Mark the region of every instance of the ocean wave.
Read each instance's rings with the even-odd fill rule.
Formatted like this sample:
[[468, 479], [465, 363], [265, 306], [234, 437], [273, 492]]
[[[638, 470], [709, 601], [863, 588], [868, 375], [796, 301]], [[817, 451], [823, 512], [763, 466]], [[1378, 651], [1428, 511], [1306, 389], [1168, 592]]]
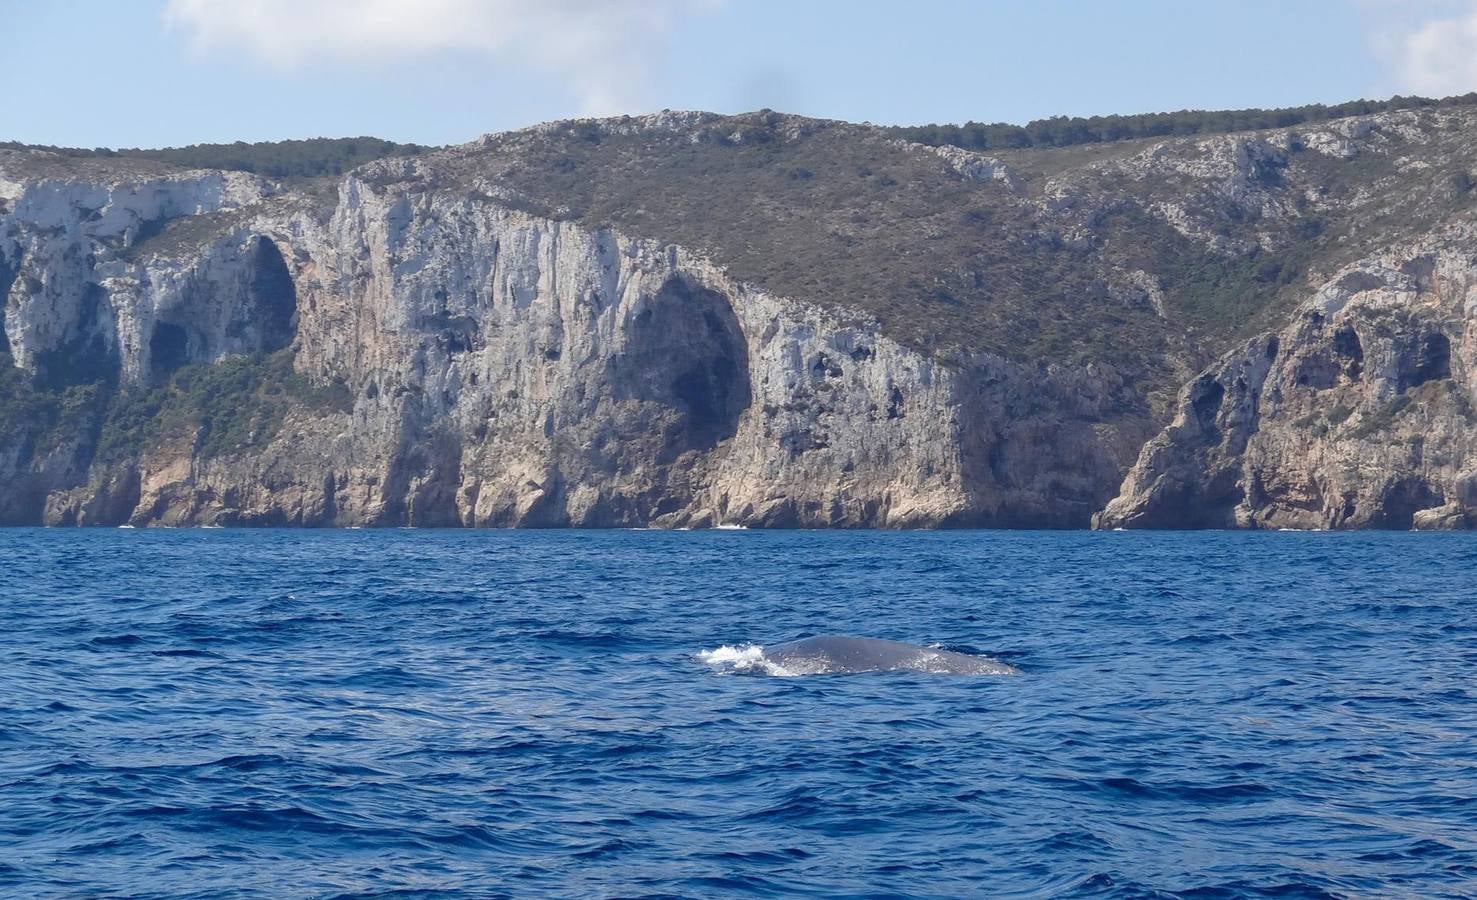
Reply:
[[[317, 897], [384, 895], [661, 896], [718, 894], [964, 896], [1470, 896], [1477, 884], [1468, 766], [1477, 735], [1472, 719], [1477, 537], [1138, 534], [1126, 542], [1089, 534], [763, 532], [751, 540], [670, 539], [632, 532], [271, 531], [8, 531], [0, 584], [8, 650], [0, 665], [0, 896]], [[820, 631], [941, 641], [927, 650], [983, 655], [1030, 669], [1028, 678], [773, 678], [812, 671], [786, 657], [780, 638]]]

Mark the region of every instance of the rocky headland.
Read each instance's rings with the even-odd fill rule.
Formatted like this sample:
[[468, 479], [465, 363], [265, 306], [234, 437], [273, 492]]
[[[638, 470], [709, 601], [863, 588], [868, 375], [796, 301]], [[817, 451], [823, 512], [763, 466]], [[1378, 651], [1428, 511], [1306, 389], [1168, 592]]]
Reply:
[[884, 129], [761, 112], [739, 116], [687, 113], [564, 122], [366, 163], [342, 175], [288, 178], [32, 148], [0, 149], [0, 523], [66, 525], [1020, 527], [1456, 528], [1477, 525], [1477, 216], [1477, 107], [1402, 110], [1274, 130], [986, 152], [911, 143]]

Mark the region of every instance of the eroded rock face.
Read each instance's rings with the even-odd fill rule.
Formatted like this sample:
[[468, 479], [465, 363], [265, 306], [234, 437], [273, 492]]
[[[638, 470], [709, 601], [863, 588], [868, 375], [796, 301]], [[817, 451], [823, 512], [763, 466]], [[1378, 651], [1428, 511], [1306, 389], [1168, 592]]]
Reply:
[[1293, 129], [993, 155], [905, 144], [871, 128], [771, 114], [687, 114], [551, 124], [417, 156], [380, 159], [338, 179], [283, 185], [249, 175], [0, 149], [0, 350], [53, 404], [44, 418], [0, 394], [0, 523], [547, 526], [1008, 526], [1103, 527], [1463, 527], [1472, 524], [1472, 190], [1471, 109], [1395, 112]]
[[[279, 196], [264, 182], [214, 206], [194, 196], [199, 180], [170, 182], [200, 213], [112, 247], [77, 214], [49, 234], [26, 185], [9, 215], [8, 271], [19, 271], [6, 303], [7, 330], [18, 363], [40, 371], [48, 360], [90, 353], [109, 378], [138, 389], [165, 382], [180, 366], [290, 347], [298, 372], [315, 383], [340, 385], [349, 402], [339, 409], [294, 408], [266, 444], [210, 454], [200, 428], [145, 447], [135, 459], [100, 461], [86, 427], [47, 459], [13, 442], [0, 473], [9, 488], [5, 520], [53, 523], [543, 526], [746, 525], [793, 526], [1081, 525], [1103, 501], [1148, 428], [1146, 418], [1118, 414], [1135, 400], [1112, 369], [1026, 366], [987, 356], [938, 360], [901, 346], [870, 325], [733, 281], [711, 263], [677, 246], [529, 215], [455, 191], [417, 190], [351, 175], [332, 200], [317, 204]], [[104, 221], [148, 221], [143, 208], [125, 215], [127, 188], [110, 185]], [[42, 186], [42, 193], [68, 197], [84, 188]]]
[[1477, 264], [1471, 253], [1477, 233], [1470, 219], [1460, 217], [1441, 231], [1349, 266], [1327, 282], [1279, 334], [1261, 336], [1225, 357], [1185, 388], [1176, 420], [1147, 444], [1116, 497], [1096, 520], [1099, 527], [1380, 528], [1467, 528], [1477, 524]]
[[137, 352], [136, 322], [120, 321], [119, 315], [144, 311], [139, 303], [112, 303], [110, 278], [128, 271], [121, 257], [129, 247], [161, 230], [167, 222], [234, 209], [262, 200], [271, 189], [265, 182], [239, 173], [211, 172], [185, 173], [130, 172], [61, 174], [43, 169], [29, 178], [6, 173], [12, 165], [25, 170], [29, 154], [0, 150], [0, 287], [5, 287], [4, 329], [7, 349], [20, 367], [54, 376], [64, 370], [71, 379], [89, 378], [116, 369]]

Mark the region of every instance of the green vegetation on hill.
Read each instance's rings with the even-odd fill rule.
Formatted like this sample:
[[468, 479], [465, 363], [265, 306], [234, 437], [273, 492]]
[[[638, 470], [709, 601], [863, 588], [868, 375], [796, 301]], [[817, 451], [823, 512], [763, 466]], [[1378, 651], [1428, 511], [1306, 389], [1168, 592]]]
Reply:
[[[719, 260], [735, 278], [790, 296], [875, 316], [885, 333], [919, 349], [946, 355], [958, 349], [1040, 360], [1111, 359], [1132, 371], [1170, 353], [1165, 325], [1148, 303], [1131, 304], [1105, 296], [1103, 244], [1063, 238], [1060, 225], [1022, 194], [992, 179], [962, 178], [935, 155], [906, 146], [872, 129], [822, 123], [800, 138], [786, 137], [796, 120], [762, 112], [725, 121], [696, 141], [684, 133], [615, 133], [591, 139], [574, 127], [519, 139], [501, 159], [498, 146], [466, 160], [469, 178], [497, 170], [522, 207], [534, 214], [578, 219], [591, 226], [614, 225], [626, 233], [673, 241]], [[1120, 217], [1111, 230], [1109, 247], [1153, 247], [1164, 236], [1137, 218]], [[1218, 294], [1243, 295], [1233, 274], [1185, 278]]]
[[[1477, 105], [1477, 92], [1437, 99], [1398, 95], [1384, 101], [1358, 100], [1331, 105], [1315, 104], [1288, 108], [1224, 110], [1186, 110], [1171, 112], [1083, 117], [1054, 116], [1025, 124], [973, 122], [890, 127], [884, 130], [891, 135], [931, 146], [955, 146], [972, 150], [1052, 148], [1159, 137], [1225, 133], [1286, 127], [1397, 110]], [[41, 149], [70, 157], [146, 159], [191, 168], [212, 168], [250, 172], [270, 177], [308, 177], [339, 175], [365, 163], [387, 157], [417, 155], [433, 148], [363, 136], [351, 138], [320, 138], [251, 143], [201, 144], [175, 148], [83, 149], [0, 142], [4, 149]]]
[[201, 428], [199, 457], [210, 458], [263, 447], [276, 435], [287, 412], [296, 406], [325, 411], [347, 411], [352, 406], [348, 389], [340, 383], [324, 386], [315, 384], [293, 369], [291, 352], [284, 350], [273, 354], [230, 358], [214, 364], [193, 364], [176, 371], [166, 383], [152, 388], [137, 388], [120, 391], [110, 402], [98, 442], [97, 458], [109, 462], [132, 457], [158, 442]]
[[1193, 110], [1159, 113], [1081, 117], [1058, 116], [1029, 122], [1025, 126], [1006, 123], [935, 124], [889, 128], [895, 136], [932, 146], [950, 145], [972, 150], [1018, 149], [1068, 146], [1158, 137], [1225, 133], [1287, 127], [1354, 116], [1409, 109], [1477, 105], [1477, 92], [1440, 99], [1396, 96], [1384, 101], [1357, 100], [1333, 105], [1314, 104], [1281, 109]]
[[[414, 176], [388, 175], [386, 190], [483, 190], [491, 172], [503, 193], [497, 202], [541, 216], [574, 220], [685, 246], [723, 265], [737, 280], [879, 321], [882, 332], [924, 352], [985, 351], [1028, 362], [1110, 362], [1130, 378], [1147, 377], [1169, 390], [1186, 369], [1196, 369], [1250, 334], [1274, 327], [1317, 279], [1402, 235], [1421, 233], [1477, 201], [1477, 150], [1469, 139], [1477, 104], [1460, 101], [1394, 128], [1376, 129], [1355, 153], [1324, 152], [1301, 141], [1177, 141], [1148, 156], [1141, 140], [998, 151], [1003, 172], [977, 172], [880, 129], [762, 112], [721, 118], [695, 116], [672, 124], [574, 122], [502, 137], [475, 148], [436, 155]], [[1345, 105], [1293, 111], [1305, 120], [1367, 108]], [[1420, 157], [1430, 168], [1400, 165], [1404, 156]], [[1318, 138], [1330, 146], [1341, 138], [1331, 132]]]
[[0, 353], [0, 436], [29, 443], [33, 459], [73, 440], [93, 449], [93, 459], [108, 464], [136, 458], [150, 448], [171, 439], [185, 437], [199, 429], [201, 459], [260, 449], [276, 436], [287, 413], [295, 407], [324, 412], [350, 410], [353, 400], [344, 384], [318, 385], [293, 369], [290, 350], [267, 355], [229, 358], [214, 364], [193, 364], [179, 369], [164, 385], [118, 389], [103, 381], [60, 388], [47, 387], [17, 367], [8, 353]]
[[0, 352], [0, 445], [11, 439], [30, 439], [36, 447], [44, 452], [60, 444], [65, 436], [87, 428], [86, 423], [93, 419], [108, 390], [104, 383], [90, 384], [54, 389], [40, 384], [29, 374], [16, 367], [9, 352]]
[[[722, 121], [712, 136], [696, 141], [679, 131], [589, 135], [574, 126], [523, 138], [501, 159], [499, 147], [465, 159], [470, 179], [492, 169], [533, 214], [579, 219], [590, 226], [615, 225], [626, 233], [672, 241], [720, 260], [735, 277], [783, 294], [876, 315], [887, 333], [923, 350], [974, 349], [1049, 357], [1083, 341], [1071, 332], [1084, 300], [1097, 294], [1092, 268], [1083, 264], [1083, 252], [1042, 231], [1035, 210], [996, 182], [964, 179], [948, 171], [935, 155], [917, 151], [864, 127], [820, 125], [799, 140], [785, 137], [794, 120], [776, 113], [758, 113]], [[1143, 340], [1102, 349], [1135, 360], [1157, 350], [1163, 333], [1151, 310], [1123, 310], [1124, 327]]]
[[[1318, 278], [1401, 236], [1420, 233], [1477, 203], [1477, 94], [1438, 100], [1408, 98], [1295, 108], [1045, 120], [1025, 126], [967, 126], [913, 137], [932, 143], [1001, 147], [999, 171], [971, 171], [971, 161], [896, 139], [901, 130], [813, 120], [766, 111], [736, 116], [680, 115], [654, 120], [587, 120], [555, 124], [427, 155], [423, 166], [375, 166], [368, 181], [384, 191], [462, 191], [466, 198], [684, 246], [709, 257], [741, 281], [879, 323], [883, 333], [927, 353], [984, 352], [1035, 362], [1110, 362], [1132, 378], [1144, 376], [1168, 386], [1250, 333], [1272, 327]], [[61, 151], [104, 158], [136, 156], [278, 174], [332, 173], [368, 160], [422, 149], [369, 139], [210, 146], [160, 151]], [[1374, 128], [1358, 150], [1330, 152], [1346, 136], [1309, 127], [1283, 139], [1172, 140], [1151, 155], [1143, 152], [1149, 137], [1316, 123], [1347, 115], [1432, 107], [1393, 128]], [[213, 395], [249, 404], [271, 394], [186, 378], [149, 403], [178, 404], [217, 431], [221, 448], [264, 429], [214, 413]], [[153, 240], [185, 242], [236, 214], [227, 211], [172, 224]]]
[[0, 149], [42, 149], [65, 156], [80, 158], [119, 158], [146, 159], [189, 168], [223, 169], [249, 172], [273, 178], [308, 177], [339, 175], [367, 162], [387, 157], [416, 155], [429, 148], [414, 144], [401, 144], [370, 137], [332, 139], [322, 138], [273, 142], [192, 145], [180, 148], [144, 149], [85, 149], [50, 147], [32, 147], [12, 142], [0, 143]]

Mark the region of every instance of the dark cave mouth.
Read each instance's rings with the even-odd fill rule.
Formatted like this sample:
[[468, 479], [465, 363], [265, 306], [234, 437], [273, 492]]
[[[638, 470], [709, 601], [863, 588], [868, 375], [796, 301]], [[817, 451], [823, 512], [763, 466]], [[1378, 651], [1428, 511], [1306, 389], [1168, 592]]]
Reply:
[[150, 371], [156, 381], [167, 377], [190, 361], [190, 334], [184, 326], [168, 322], [156, 322], [149, 341], [150, 353]]
[[689, 421], [693, 431], [732, 434], [738, 416], [747, 405], [747, 401], [735, 403], [735, 394], [739, 389], [739, 365], [730, 355], [720, 355], [698, 361], [678, 375], [671, 385], [672, 394], [686, 407]]
[[245, 301], [232, 319], [224, 324], [224, 330], [205, 330], [185, 323], [211, 320], [210, 305], [217, 301], [210, 291], [184, 296], [178, 305], [162, 311], [149, 336], [149, 374], [154, 382], [161, 382], [186, 365], [211, 361], [220, 354], [253, 353], [272, 353], [291, 346], [297, 335], [298, 307], [296, 287], [283, 255], [273, 240], [259, 235], [245, 246]]
[[627, 326], [625, 364], [633, 370], [626, 382], [637, 384], [638, 399], [654, 402], [678, 411], [681, 421], [668, 435], [674, 449], [707, 449], [733, 436], [741, 416], [751, 403], [747, 344], [727, 296], [679, 278], [669, 279]]
[[295, 283], [280, 250], [274, 241], [266, 237], [257, 237], [250, 251], [248, 291], [251, 305], [260, 324], [261, 350], [268, 352], [283, 349], [291, 344], [296, 336], [298, 317], [298, 301]]
[[1450, 361], [1451, 357], [1450, 341], [1444, 333], [1433, 332], [1423, 336], [1416, 357], [1414, 369], [1406, 376], [1407, 387], [1416, 387], [1431, 381], [1451, 377]]

